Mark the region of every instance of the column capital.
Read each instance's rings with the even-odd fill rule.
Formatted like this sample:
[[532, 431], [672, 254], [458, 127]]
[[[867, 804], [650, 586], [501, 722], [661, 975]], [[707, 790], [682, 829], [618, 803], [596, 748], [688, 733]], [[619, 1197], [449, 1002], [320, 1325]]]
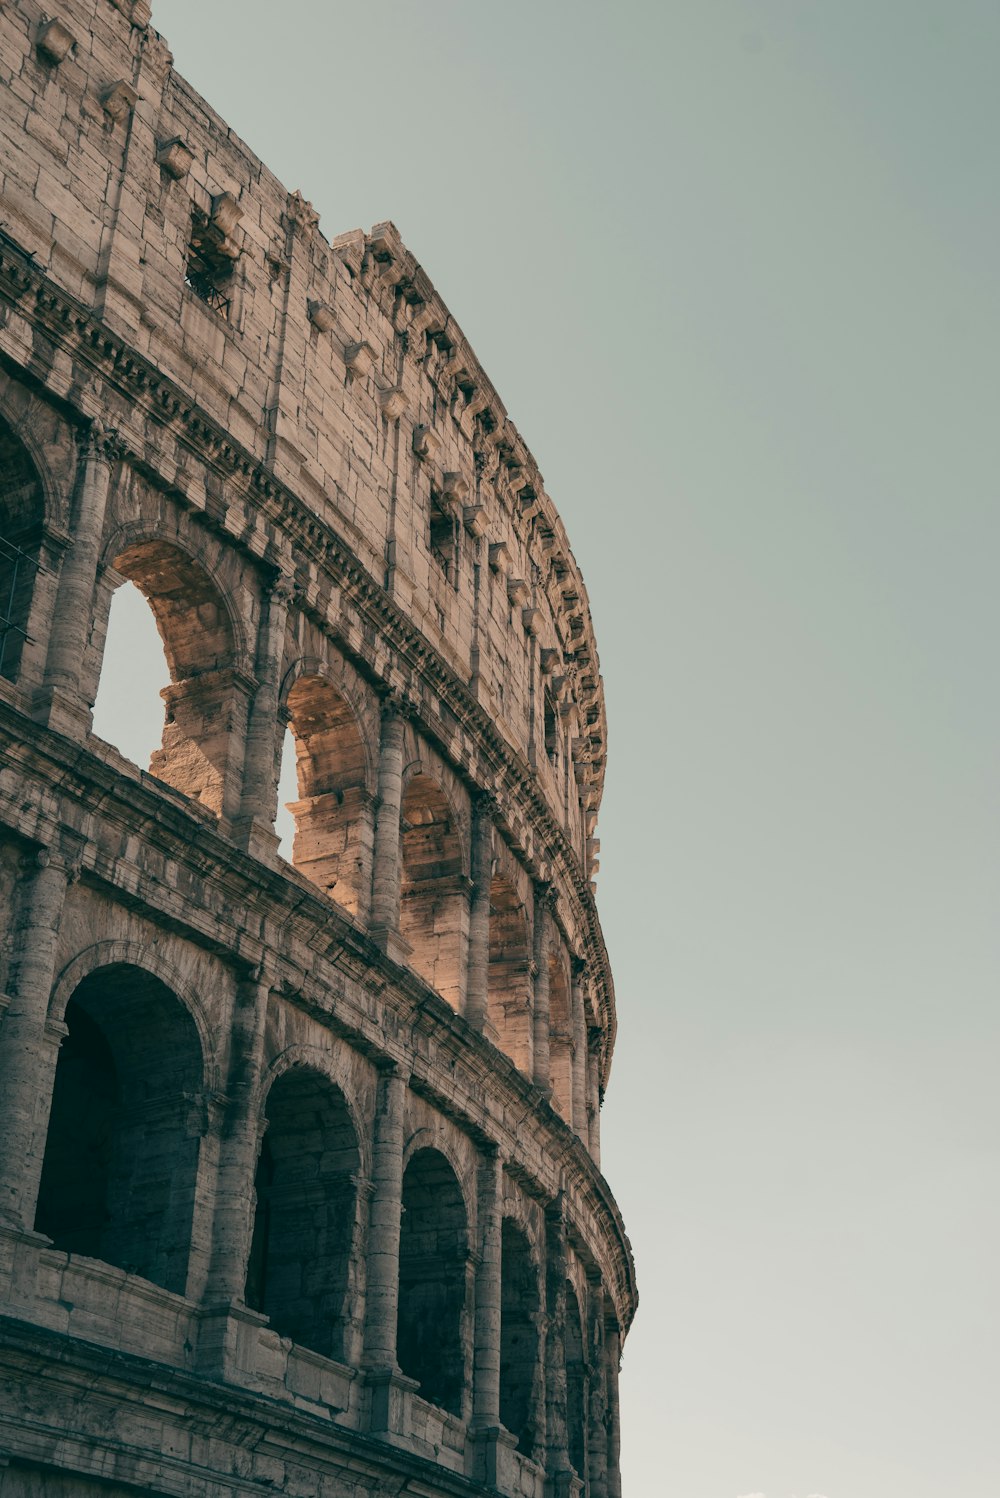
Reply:
[[100, 420], [94, 420], [88, 426], [76, 429], [75, 438], [81, 458], [85, 461], [99, 461], [110, 467], [126, 455], [128, 449], [124, 440], [117, 429], [105, 426]]
[[381, 690], [381, 719], [384, 724], [397, 720], [408, 721], [416, 716], [416, 707], [405, 694], [396, 688], [387, 687]]

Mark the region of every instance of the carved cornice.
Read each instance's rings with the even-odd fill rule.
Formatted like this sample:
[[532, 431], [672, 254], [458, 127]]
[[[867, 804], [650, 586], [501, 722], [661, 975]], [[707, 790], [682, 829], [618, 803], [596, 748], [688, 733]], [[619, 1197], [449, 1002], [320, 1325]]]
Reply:
[[[222, 426], [201, 409], [191, 395], [99, 321], [90, 310], [50, 280], [12, 239], [0, 230], [0, 287], [16, 305], [31, 298], [30, 317], [60, 347], [113, 385], [131, 408], [166, 428], [203, 463], [279, 527], [302, 554], [334, 577], [344, 597], [362, 614], [372, 618], [395, 653], [447, 703], [457, 722], [478, 746], [492, 785], [517, 801], [539, 841], [559, 869], [566, 892], [575, 896], [577, 918], [589, 936], [588, 953], [608, 1043], [604, 1055], [604, 1081], [616, 1032], [613, 982], [592, 888], [572, 844], [550, 810], [529, 767], [505, 739], [468, 687], [380, 586], [333, 528], [282, 482]], [[99, 402], [90, 388], [87, 415], [95, 418]], [[348, 653], [351, 648], [335, 634], [334, 620], [320, 620]], [[244, 541], [226, 529], [227, 543], [239, 549]], [[216, 523], [210, 507], [203, 513], [206, 525]], [[561, 522], [552, 511], [553, 524], [561, 531]], [[580, 596], [584, 586], [575, 573]]]

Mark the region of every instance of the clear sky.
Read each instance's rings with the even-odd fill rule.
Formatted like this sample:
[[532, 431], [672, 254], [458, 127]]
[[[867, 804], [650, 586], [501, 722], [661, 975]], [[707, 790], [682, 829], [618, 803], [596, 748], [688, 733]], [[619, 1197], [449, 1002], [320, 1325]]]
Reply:
[[281, 178], [314, 202], [327, 235], [391, 217], [458, 319], [539, 462], [588, 581], [606, 685], [611, 736], [598, 897], [617, 980], [620, 1035], [604, 1116], [605, 1168], [622, 1206], [637, 1256], [641, 1303], [622, 1374], [624, 1498], [996, 1498], [1000, 1490], [1000, 1237], [997, 960], [996, 633], [1000, 196], [1000, 9], [993, 0], [577, 0], [381, 0], [377, 3], [154, 0], [154, 17], [182, 71]]

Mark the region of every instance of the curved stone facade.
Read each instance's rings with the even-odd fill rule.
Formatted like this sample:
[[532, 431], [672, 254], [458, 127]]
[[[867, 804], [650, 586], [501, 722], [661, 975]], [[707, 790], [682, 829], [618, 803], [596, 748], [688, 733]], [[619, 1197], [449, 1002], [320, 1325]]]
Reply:
[[[592, 887], [605, 743], [603, 698], [585, 588], [535, 464], [456, 324], [391, 223], [325, 240], [309, 203], [282, 187], [179, 76], [142, 0], [62, 0], [57, 16], [18, 0], [0, 11], [3, 227], [0, 231], [0, 1269], [0, 1486], [5, 1495], [470, 1493], [618, 1495], [617, 1369], [637, 1298], [629, 1242], [599, 1166], [599, 1111], [615, 1038], [614, 995]], [[153, 609], [169, 669], [161, 746], [141, 771], [91, 731], [113, 592], [130, 580]], [[280, 858], [274, 824], [285, 725], [294, 735], [298, 784], [292, 864]]]

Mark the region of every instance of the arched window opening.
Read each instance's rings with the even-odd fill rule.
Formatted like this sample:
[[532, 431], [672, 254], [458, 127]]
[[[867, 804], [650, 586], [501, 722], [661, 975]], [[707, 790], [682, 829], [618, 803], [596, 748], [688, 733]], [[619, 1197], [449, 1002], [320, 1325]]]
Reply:
[[67, 1029], [57, 1065], [35, 1224], [36, 1230], [52, 1238], [55, 1248], [100, 1259], [182, 1295], [186, 1284], [200, 1139], [189, 1114], [201, 1091], [203, 1062], [198, 1032], [190, 1014], [166, 985], [144, 970], [121, 963], [92, 973], [78, 986], [65, 1011]]
[[454, 1009], [461, 1010], [464, 994], [464, 975], [468, 930], [468, 880], [463, 876], [461, 846], [449, 805], [439, 786], [429, 777], [420, 773], [409, 780], [402, 806], [402, 873], [400, 931], [411, 950], [410, 964]]
[[160, 692], [165, 708], [161, 745], [151, 755], [149, 769], [153, 774], [218, 815], [223, 812], [235, 706], [234, 647], [229, 616], [220, 594], [204, 571], [178, 548], [165, 541], [151, 540], [135, 544], [114, 557], [113, 568], [120, 576], [135, 584], [152, 610], [169, 671], [169, 684]]
[[28, 627], [41, 547], [44, 511], [41, 482], [25, 447], [5, 423], [0, 422], [0, 675], [12, 681], [18, 679], [24, 647], [28, 640]]
[[583, 1331], [579, 1304], [572, 1283], [566, 1281], [566, 1324], [564, 1341], [567, 1387], [567, 1430], [570, 1461], [581, 1481], [586, 1482], [587, 1461], [586, 1444], [586, 1392]]
[[467, 1227], [464, 1203], [458, 1180], [445, 1157], [431, 1148], [417, 1151], [408, 1163], [403, 1182], [400, 1247], [397, 1357], [402, 1373], [418, 1381], [420, 1397], [456, 1415], [461, 1415], [465, 1372], [465, 1356], [462, 1337], [467, 1253]]
[[511, 884], [499, 875], [491, 880], [490, 899], [488, 987], [488, 1020], [497, 1044], [523, 1072], [530, 1072], [532, 1055], [530, 967], [530, 950], [526, 909]]
[[157, 625], [146, 599], [135, 585], [126, 582], [116, 589], [111, 602], [99, 687], [93, 710], [93, 731], [141, 768], [148, 767], [161, 742], [163, 725], [163, 694], [171, 679]]
[[357, 1173], [360, 1167], [357, 1140], [346, 1103], [339, 1089], [320, 1074], [297, 1067], [284, 1074], [271, 1087], [266, 1108], [267, 1131], [261, 1150], [255, 1181], [257, 1198], [245, 1293], [246, 1304], [267, 1316], [276, 1331], [308, 1349], [343, 1362], [353, 1288]]
[[314, 677], [296, 680], [286, 700], [294, 743], [298, 799], [286, 806], [296, 822], [291, 862], [315, 885], [360, 920], [366, 919], [373, 843], [373, 808], [366, 782], [366, 758], [363, 742], [352, 709], [328, 681]]
[[518, 1448], [529, 1457], [533, 1455], [536, 1440], [539, 1372], [538, 1314], [540, 1309], [538, 1272], [532, 1258], [526, 1236], [512, 1220], [504, 1218], [502, 1232], [501, 1328], [500, 1366], [500, 1420], [508, 1431], [517, 1438]]
[[550, 1062], [550, 1076], [553, 1106], [567, 1122], [572, 1122], [572, 1027], [569, 983], [564, 965], [553, 953], [549, 959]]

